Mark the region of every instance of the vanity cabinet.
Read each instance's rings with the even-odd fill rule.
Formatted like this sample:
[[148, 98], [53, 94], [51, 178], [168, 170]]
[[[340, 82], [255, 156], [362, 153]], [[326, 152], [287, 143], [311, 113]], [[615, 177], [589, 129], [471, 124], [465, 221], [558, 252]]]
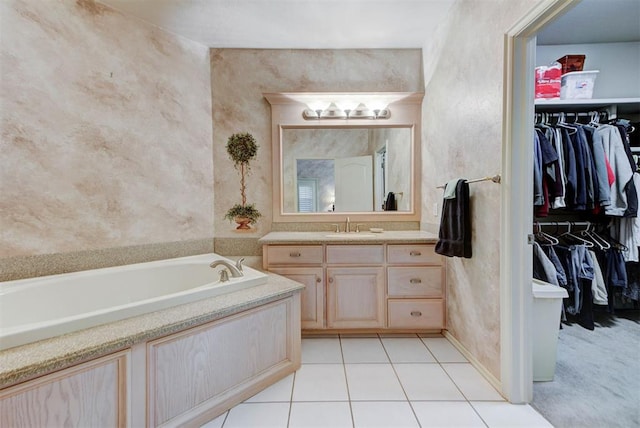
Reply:
[[302, 329], [307, 330], [341, 330], [364, 329], [370, 331], [409, 331], [440, 330], [445, 328], [445, 275], [444, 258], [436, 253], [434, 244], [427, 243], [409, 244], [378, 243], [374, 244], [341, 244], [328, 243], [319, 245], [291, 245], [265, 244], [263, 248], [263, 264], [265, 269], [305, 284], [307, 289], [302, 293]]

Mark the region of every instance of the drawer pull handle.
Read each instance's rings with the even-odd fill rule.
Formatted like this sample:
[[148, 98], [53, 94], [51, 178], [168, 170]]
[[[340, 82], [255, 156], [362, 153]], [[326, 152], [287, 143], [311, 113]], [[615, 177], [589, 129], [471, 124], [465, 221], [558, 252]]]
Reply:
[[301, 255], [301, 253], [299, 252], [292, 252], [288, 255], [291, 257], [300, 257]]
[[419, 251], [411, 251], [410, 254], [410, 256], [421, 256], [421, 252]]
[[413, 317], [418, 317], [422, 316], [422, 312], [420, 311], [413, 311], [409, 314]]
[[422, 282], [420, 278], [412, 278], [411, 280], [410, 278], [410, 283], [413, 284], [420, 284]]

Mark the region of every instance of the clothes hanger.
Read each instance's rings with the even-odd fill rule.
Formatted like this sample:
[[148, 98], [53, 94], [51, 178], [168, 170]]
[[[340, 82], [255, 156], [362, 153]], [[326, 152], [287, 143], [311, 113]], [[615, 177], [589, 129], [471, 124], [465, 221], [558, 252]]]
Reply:
[[570, 125], [566, 123], [566, 113], [564, 112], [560, 112], [558, 117], [558, 121], [555, 126], [559, 126], [564, 128], [568, 130], [569, 135], [573, 135], [577, 133], [577, 129], [573, 126]]
[[587, 223], [587, 228], [579, 233], [581, 236], [586, 238], [601, 250], [605, 250], [610, 248], [610, 244], [596, 234], [591, 229], [591, 223]]
[[550, 245], [552, 246], [557, 245], [559, 244], [559, 240], [557, 238], [550, 235], [542, 231], [541, 225], [537, 222], [536, 223], [537, 229], [538, 229], [534, 236], [541, 241], [541, 244], [546, 242], [546, 245]]
[[571, 233], [571, 222], [569, 222], [567, 226], [568, 228], [567, 232], [563, 233], [560, 237], [568, 237], [584, 245], [586, 246], [584, 247], [591, 248], [595, 245], [591, 242], [581, 238], [578, 236]]

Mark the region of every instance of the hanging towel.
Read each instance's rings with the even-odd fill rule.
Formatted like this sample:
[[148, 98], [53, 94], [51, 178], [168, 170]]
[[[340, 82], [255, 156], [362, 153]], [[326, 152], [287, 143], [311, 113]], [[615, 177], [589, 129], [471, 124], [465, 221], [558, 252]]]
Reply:
[[385, 212], [386, 211], [397, 211], [397, 204], [395, 199], [395, 195], [393, 192], [389, 192], [386, 199], [384, 207]]
[[444, 199], [439, 234], [439, 239], [435, 248], [436, 253], [450, 257], [458, 257], [471, 258], [472, 254], [471, 243], [471, 226], [469, 196], [469, 186], [465, 179], [459, 179], [456, 184], [455, 199]]
[[455, 179], [446, 183], [445, 188], [443, 199], [455, 199], [456, 195], [456, 186], [458, 181], [459, 180]]

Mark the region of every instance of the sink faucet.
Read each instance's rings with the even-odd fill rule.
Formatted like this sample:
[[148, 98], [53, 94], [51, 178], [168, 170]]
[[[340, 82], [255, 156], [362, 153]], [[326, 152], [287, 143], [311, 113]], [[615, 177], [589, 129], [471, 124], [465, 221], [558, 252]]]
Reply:
[[349, 233], [350, 231], [350, 219], [347, 215], [346, 219], [345, 228], [345, 232]]
[[221, 265], [229, 269], [232, 277], [236, 278], [244, 276], [242, 269], [242, 262], [245, 258], [242, 258], [237, 261], [235, 265], [230, 262], [226, 260], [220, 259], [213, 261], [210, 265], [211, 269]]

